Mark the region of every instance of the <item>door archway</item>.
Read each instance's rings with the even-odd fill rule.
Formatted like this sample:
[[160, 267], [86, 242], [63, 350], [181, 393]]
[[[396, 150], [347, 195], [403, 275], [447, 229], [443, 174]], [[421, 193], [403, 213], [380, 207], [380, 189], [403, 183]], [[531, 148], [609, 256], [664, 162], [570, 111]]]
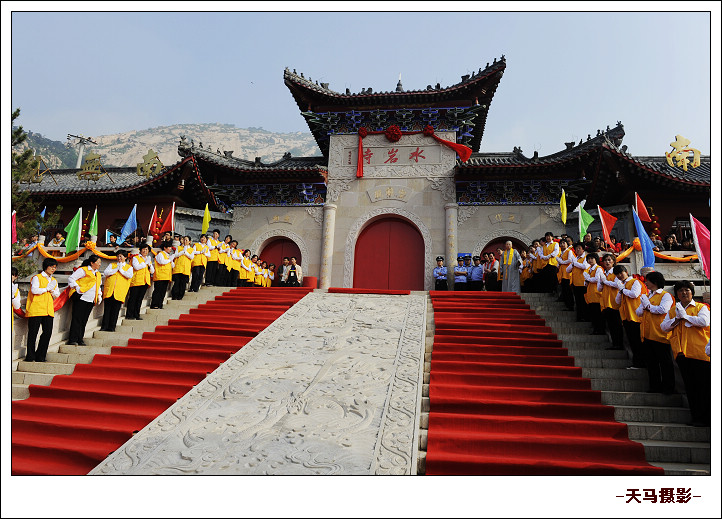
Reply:
[[404, 290], [424, 290], [424, 268], [425, 260], [424, 241], [418, 229], [411, 223], [403, 219], [391, 217], [375, 220], [364, 228], [357, 239], [354, 254], [354, 265], [353, 288], [362, 288]]
[[[300, 250], [297, 244], [290, 239], [283, 237], [277, 237], [266, 244], [261, 251], [259, 255], [260, 258], [270, 264], [272, 263], [276, 265], [276, 272], [279, 272], [284, 257], [296, 257], [299, 265], [302, 265], [303, 258]], [[276, 275], [272, 286], [279, 286], [280, 276]]]

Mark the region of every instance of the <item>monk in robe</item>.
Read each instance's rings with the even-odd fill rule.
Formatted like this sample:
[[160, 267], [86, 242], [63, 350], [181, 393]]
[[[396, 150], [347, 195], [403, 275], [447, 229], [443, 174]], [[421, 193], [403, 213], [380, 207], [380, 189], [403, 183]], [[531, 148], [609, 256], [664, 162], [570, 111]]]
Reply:
[[500, 265], [502, 280], [502, 292], [513, 292], [520, 293], [520, 270], [523, 266], [522, 260], [518, 251], [512, 248], [512, 242], [508, 240], [505, 244], [505, 249], [502, 253], [501, 257], [499, 261]]

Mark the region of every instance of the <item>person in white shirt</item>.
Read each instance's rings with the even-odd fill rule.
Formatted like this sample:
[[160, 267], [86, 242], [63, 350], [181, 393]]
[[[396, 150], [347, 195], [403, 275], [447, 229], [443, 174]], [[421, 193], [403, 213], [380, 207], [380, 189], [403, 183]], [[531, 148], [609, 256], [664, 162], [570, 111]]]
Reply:
[[286, 286], [293, 287], [298, 287], [302, 286], [303, 275], [301, 266], [297, 264], [297, 261], [295, 257], [290, 257], [290, 265], [284, 274], [283, 281], [286, 282]]
[[102, 293], [100, 289], [101, 280], [98, 271], [102, 259], [93, 253], [68, 279], [68, 286], [76, 292], [72, 295], [73, 304], [71, 322], [67, 345], [85, 345], [83, 340], [88, 319], [94, 306], [102, 301]]
[[667, 313], [674, 303], [672, 296], [664, 290], [665, 278], [660, 272], [653, 271], [646, 274], [644, 282], [649, 292], [640, 296], [640, 304], [635, 313], [641, 318], [641, 336], [646, 357], [646, 364], [649, 381], [649, 388], [647, 392], [670, 394], [675, 393], [675, 379], [673, 359], [668, 332], [663, 332], [660, 325]]
[[112, 262], [108, 265], [103, 273], [104, 283], [104, 311], [103, 318], [100, 330], [114, 332], [115, 330], [121, 306], [125, 302], [131, 280], [134, 274], [134, 270], [132, 266], [126, 262], [127, 254], [123, 249], [116, 252], [116, 262]]
[[[60, 295], [57, 281], [53, 276], [58, 264], [57, 260], [53, 258], [45, 258], [42, 265], [43, 270], [32, 278], [30, 291], [26, 303], [26, 316], [28, 320], [28, 331], [25, 361], [44, 362], [52, 332], [54, 313], [53, 300]], [[42, 332], [36, 350], [35, 346], [37, 335], [42, 325]]]
[[279, 282], [279, 286], [286, 286], [286, 283], [282, 280], [286, 270], [287, 270], [290, 265], [290, 258], [288, 257], [284, 257], [281, 265], [278, 272], [280, 281]]
[[18, 268], [14, 267], [11, 267], [12, 283], [12, 307], [17, 310], [21, 308], [20, 295], [18, 285], [16, 282], [19, 276]]

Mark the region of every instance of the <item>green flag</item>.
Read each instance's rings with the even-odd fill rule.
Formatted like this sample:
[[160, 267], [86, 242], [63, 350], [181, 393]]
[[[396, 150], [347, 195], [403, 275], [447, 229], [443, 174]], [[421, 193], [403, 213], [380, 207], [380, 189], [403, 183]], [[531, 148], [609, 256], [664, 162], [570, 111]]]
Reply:
[[203, 218], [202, 223], [202, 228], [201, 233], [204, 234], [207, 232], [211, 219], [211, 217], [209, 211], [208, 204], [206, 204]]
[[76, 251], [78, 248], [80, 240], [82, 220], [82, 206], [73, 218], [65, 228], [66, 236], [65, 244], [66, 246], [66, 255]]
[[90, 236], [98, 236], [98, 222], [97, 207], [96, 205], [95, 211], [90, 224], [89, 231]]
[[589, 226], [594, 219], [590, 214], [586, 212], [581, 205], [578, 207], [579, 211], [579, 223], [580, 241], [583, 241], [584, 236], [587, 232]]

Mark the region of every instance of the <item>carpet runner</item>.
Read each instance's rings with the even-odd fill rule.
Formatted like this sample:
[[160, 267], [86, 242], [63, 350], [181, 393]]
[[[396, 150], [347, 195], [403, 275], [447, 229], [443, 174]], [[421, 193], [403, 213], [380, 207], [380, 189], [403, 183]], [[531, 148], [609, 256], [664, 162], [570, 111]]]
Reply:
[[429, 389], [430, 406], [426, 463], [426, 475], [568, 475], [663, 474], [664, 470], [646, 463], [643, 445], [628, 440], [627, 425], [614, 421], [614, 407], [601, 404], [601, 391], [591, 389], [591, 381], [582, 377], [582, 370], [543, 321], [517, 294], [496, 292], [453, 292], [431, 291], [435, 325]]
[[71, 375], [56, 375], [49, 386], [31, 385], [29, 399], [12, 403], [12, 474], [47, 475], [85, 475], [137, 432], [158, 416], [271, 323], [313, 289], [307, 288], [237, 288], [225, 293], [149, 332], [145, 332], [141, 339], [130, 339], [125, 347], [113, 346], [109, 355], [96, 354], [91, 364], [78, 364]]

